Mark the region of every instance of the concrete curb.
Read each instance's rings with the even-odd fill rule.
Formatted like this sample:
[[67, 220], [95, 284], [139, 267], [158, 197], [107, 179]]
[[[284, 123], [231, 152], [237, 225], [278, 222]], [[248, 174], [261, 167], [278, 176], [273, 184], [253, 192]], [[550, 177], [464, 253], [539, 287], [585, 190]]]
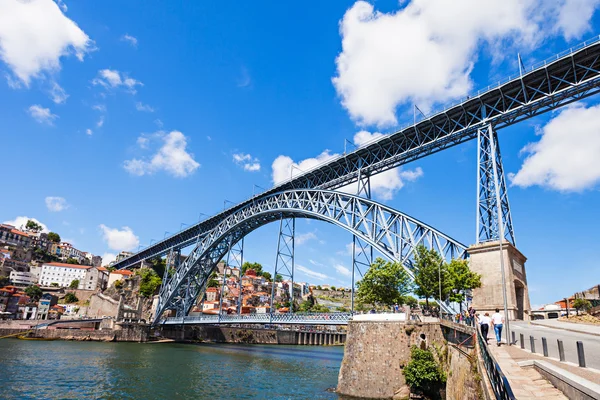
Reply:
[[556, 326], [552, 326], [545, 324], [538, 323], [530, 320], [530, 324], [540, 326], [546, 327], [559, 330], [563, 330], [577, 333], [581, 333], [600, 337], [600, 333], [595, 333], [582, 330], [580, 330], [569, 328], [565, 328]]

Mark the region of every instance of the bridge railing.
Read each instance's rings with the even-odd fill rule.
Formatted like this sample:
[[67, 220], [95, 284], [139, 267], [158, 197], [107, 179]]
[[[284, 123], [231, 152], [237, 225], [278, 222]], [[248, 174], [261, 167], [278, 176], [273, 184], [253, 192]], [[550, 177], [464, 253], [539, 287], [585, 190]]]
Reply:
[[294, 313], [290, 314], [284, 313], [278, 313], [270, 314], [238, 314], [206, 315], [182, 317], [172, 317], [161, 320], [160, 324], [208, 324], [249, 323], [282, 324], [293, 324], [297, 323], [304, 324], [334, 324], [338, 323], [343, 324], [347, 323], [352, 317], [352, 313]]
[[489, 350], [487, 344], [483, 338], [480, 329], [477, 327], [477, 335], [480, 351], [486, 371], [496, 398], [500, 400], [516, 400], [511, 387], [505, 375], [504, 375], [497, 362]]

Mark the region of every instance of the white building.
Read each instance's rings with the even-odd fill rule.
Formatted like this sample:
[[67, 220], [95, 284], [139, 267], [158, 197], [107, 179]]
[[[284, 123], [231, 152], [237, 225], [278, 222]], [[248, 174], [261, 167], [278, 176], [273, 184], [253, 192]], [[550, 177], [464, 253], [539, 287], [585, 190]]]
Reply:
[[44, 263], [42, 267], [41, 273], [38, 281], [40, 285], [48, 287], [54, 283], [61, 287], [69, 287], [74, 280], [78, 280], [79, 284], [77, 289], [88, 290], [94, 290], [103, 284], [105, 274], [96, 267], [81, 265], [58, 263]]
[[130, 278], [133, 274], [133, 272], [128, 270], [123, 269], [125, 270], [117, 270], [110, 272], [110, 273], [108, 277], [107, 287], [111, 287], [116, 281], [123, 281]]
[[29, 286], [35, 284], [38, 280], [36, 276], [30, 272], [22, 272], [14, 270], [10, 272], [9, 278], [12, 284], [16, 285], [20, 285]]

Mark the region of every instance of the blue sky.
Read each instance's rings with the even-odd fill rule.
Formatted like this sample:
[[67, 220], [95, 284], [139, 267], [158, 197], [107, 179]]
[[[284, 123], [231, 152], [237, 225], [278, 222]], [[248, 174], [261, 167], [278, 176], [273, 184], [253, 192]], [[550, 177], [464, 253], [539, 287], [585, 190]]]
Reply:
[[[0, 4], [0, 133], [4, 171], [0, 221], [14, 221], [18, 216], [37, 219], [82, 250], [106, 256], [146, 244], [223, 208], [225, 200], [236, 202], [251, 196], [255, 185], [266, 188], [289, 174], [291, 163], [303, 170], [344, 150], [344, 140], [359, 144], [381, 133], [389, 133], [412, 120], [413, 103], [427, 113], [518, 71], [518, 52], [527, 66], [598, 34], [598, 1], [496, 1], [483, 6], [477, 0], [445, 1], [325, 2], [314, 7], [292, 2], [241, 2], [224, 8], [220, 3], [149, 1], [65, 1], [37, 0], [26, 3], [5, 1]], [[532, 305], [551, 302], [600, 282], [598, 239], [600, 162], [600, 111], [597, 98], [590, 98], [573, 107], [535, 118], [500, 131], [500, 139], [518, 247], [529, 259], [526, 265]], [[374, 198], [432, 225], [467, 245], [475, 241], [476, 146], [473, 141], [376, 177]], [[352, 238], [344, 231], [318, 222], [298, 221], [297, 278], [316, 283], [350, 284], [346, 271], [352, 265], [346, 247]], [[273, 267], [278, 228], [267, 225], [246, 238], [246, 259]]]

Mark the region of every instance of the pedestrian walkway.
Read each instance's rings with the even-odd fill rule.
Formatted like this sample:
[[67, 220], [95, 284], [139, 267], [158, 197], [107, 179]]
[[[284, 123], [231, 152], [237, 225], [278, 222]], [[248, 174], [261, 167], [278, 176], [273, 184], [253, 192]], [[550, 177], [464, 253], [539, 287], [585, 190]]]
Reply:
[[560, 329], [576, 332], [589, 334], [597, 336], [600, 336], [600, 325], [583, 324], [579, 323], [574, 323], [552, 319], [547, 320], [539, 320], [531, 321], [532, 324], [537, 325]]
[[561, 391], [557, 389], [534, 369], [520, 367], [507, 350], [507, 346], [503, 344], [500, 348], [490, 341], [489, 351], [490, 350], [510, 384], [513, 392], [517, 400], [531, 400], [548, 399], [553, 400], [564, 399], [568, 399]]

